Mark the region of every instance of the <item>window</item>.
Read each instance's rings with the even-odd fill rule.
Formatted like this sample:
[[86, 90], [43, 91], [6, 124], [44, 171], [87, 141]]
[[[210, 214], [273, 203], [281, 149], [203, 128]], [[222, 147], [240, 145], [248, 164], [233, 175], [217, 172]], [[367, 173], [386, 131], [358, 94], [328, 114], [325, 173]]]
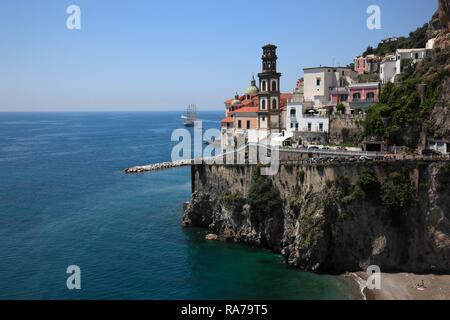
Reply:
[[299, 128], [299, 124], [297, 122], [296, 124], [296, 130], [300, 129]]
[[261, 109], [264, 110], [266, 109], [266, 100], [264, 99], [262, 100], [261, 101]]
[[250, 129], [251, 125], [250, 124], [250, 120], [247, 120], [247, 129]]
[[291, 109], [290, 112], [291, 117], [292, 116], [296, 116], [296, 109]]
[[318, 78], [316, 80], [316, 85], [319, 86], [321, 85], [321, 80], [322, 79]]
[[262, 89], [260, 90], [264, 91], [267, 91], [266, 85], [266, 81], [262, 81], [261, 85]]
[[419, 53], [415, 53], [415, 58], [416, 60], [419, 59]]
[[311, 132], [312, 130], [312, 123], [308, 123], [308, 131]]
[[264, 115], [262, 118], [263, 123], [264, 121], [265, 123], [265, 119], [266, 119]]
[[277, 101], [278, 100], [274, 99], [272, 101], [272, 109], [277, 109], [278, 107]]
[[323, 123], [319, 123], [319, 131], [322, 132], [323, 132]]
[[375, 97], [375, 94], [372, 92], [367, 93], [367, 97], [366, 95], [367, 100], [373, 101]]
[[291, 123], [290, 126], [292, 130], [294, 127], [294, 123]]
[[272, 86], [271, 91], [277, 91], [277, 81], [272, 81]]
[[360, 93], [356, 93], [354, 94], [353, 95], [353, 100], [360, 100], [361, 98], [361, 94]]
[[348, 100], [348, 95], [346, 94], [342, 94], [340, 97], [340, 101], [343, 101], [344, 102]]
[[242, 127], [242, 125], [241, 120], [238, 120], [238, 128], [241, 129]]

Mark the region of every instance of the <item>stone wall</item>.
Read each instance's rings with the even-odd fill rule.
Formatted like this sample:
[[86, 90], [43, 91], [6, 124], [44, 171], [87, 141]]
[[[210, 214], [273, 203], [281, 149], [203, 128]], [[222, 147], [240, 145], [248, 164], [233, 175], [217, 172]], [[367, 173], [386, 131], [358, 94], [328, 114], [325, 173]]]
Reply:
[[333, 115], [330, 119], [330, 132], [329, 137], [330, 143], [339, 144], [358, 144], [362, 142], [363, 138], [363, 133], [364, 129], [363, 127], [364, 115]]

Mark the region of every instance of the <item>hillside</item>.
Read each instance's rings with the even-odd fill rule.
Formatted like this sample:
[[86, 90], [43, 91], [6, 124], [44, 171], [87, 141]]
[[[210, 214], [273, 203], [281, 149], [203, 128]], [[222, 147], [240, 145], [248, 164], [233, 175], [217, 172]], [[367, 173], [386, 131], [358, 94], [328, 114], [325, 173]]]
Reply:
[[394, 53], [397, 49], [416, 48], [424, 48], [428, 39], [428, 32], [429, 23], [426, 23], [421, 27], [410, 33], [408, 37], [398, 37], [397, 41], [385, 42], [380, 42], [376, 48], [369, 46], [363, 54], [363, 56], [374, 54], [379, 56], [383, 56]]
[[446, 22], [450, 12], [448, 8], [441, 7], [429, 23], [411, 33], [409, 37], [392, 43], [381, 44], [373, 51], [379, 54], [398, 47], [424, 47], [424, 42], [431, 38], [436, 38], [434, 50], [429, 51], [426, 58], [422, 61], [406, 69], [399, 82], [395, 84], [388, 83], [382, 90], [379, 103], [368, 108], [367, 115], [364, 125], [366, 137], [376, 137], [386, 139], [389, 143], [399, 146], [407, 146], [412, 150], [425, 148], [428, 138], [432, 137], [450, 141], [450, 31]]

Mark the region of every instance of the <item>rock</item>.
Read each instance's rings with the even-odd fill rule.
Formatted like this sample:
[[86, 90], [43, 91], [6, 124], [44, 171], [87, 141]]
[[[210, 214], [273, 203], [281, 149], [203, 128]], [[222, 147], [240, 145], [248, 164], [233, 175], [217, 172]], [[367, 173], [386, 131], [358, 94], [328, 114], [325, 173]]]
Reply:
[[208, 230], [208, 240], [224, 239], [266, 248], [283, 255], [287, 264], [300, 269], [320, 273], [338, 273], [360, 271], [366, 266], [374, 264], [380, 266], [383, 271], [426, 272], [433, 266], [435, 271], [450, 272], [450, 188], [450, 162], [399, 162], [372, 163], [373, 168], [379, 181], [383, 181], [393, 172], [404, 172], [416, 190], [414, 205], [409, 206], [404, 213], [391, 212], [381, 205], [378, 194], [354, 196], [351, 187], [357, 184], [361, 170], [367, 168], [367, 164], [336, 164], [321, 168], [303, 164], [281, 165], [279, 173], [271, 178], [283, 200], [280, 210], [264, 217], [256, 217], [246, 205], [235, 205], [231, 210], [223, 207], [227, 191], [245, 196], [251, 187], [252, 166], [217, 166], [193, 165], [194, 192], [192, 200], [185, 208], [183, 225], [193, 227], [202, 227]]
[[211, 241], [215, 241], [219, 240], [219, 239], [218, 235], [214, 234], [208, 234], [207, 236], [206, 234], [205, 240]]

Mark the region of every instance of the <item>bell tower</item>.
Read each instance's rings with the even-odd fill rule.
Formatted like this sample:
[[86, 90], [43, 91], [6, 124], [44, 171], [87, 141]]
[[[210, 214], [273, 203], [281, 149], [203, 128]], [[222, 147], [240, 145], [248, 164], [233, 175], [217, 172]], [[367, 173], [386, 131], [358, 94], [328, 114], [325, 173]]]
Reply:
[[280, 131], [281, 127], [280, 110], [280, 83], [281, 73], [277, 73], [277, 60], [278, 58], [276, 53], [277, 47], [271, 44], [263, 46], [262, 67], [262, 72], [258, 74], [260, 84], [259, 103], [259, 129], [266, 129], [272, 131]]

